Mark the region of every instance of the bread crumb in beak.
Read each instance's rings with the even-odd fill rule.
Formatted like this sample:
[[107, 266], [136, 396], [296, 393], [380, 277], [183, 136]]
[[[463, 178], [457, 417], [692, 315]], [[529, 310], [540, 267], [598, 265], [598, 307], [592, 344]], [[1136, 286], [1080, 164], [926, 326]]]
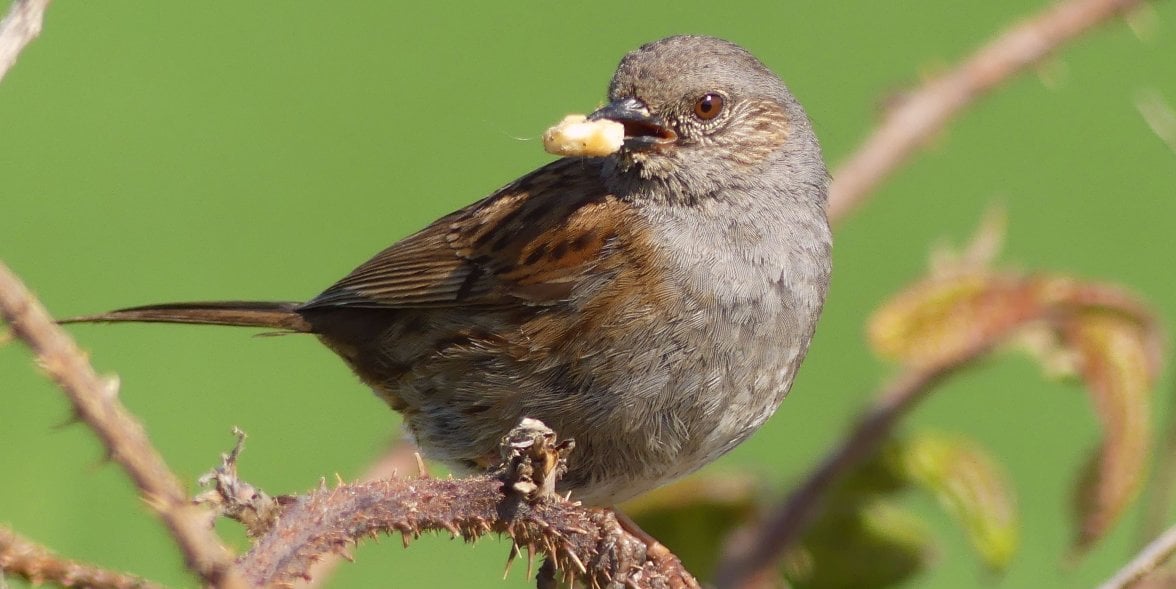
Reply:
[[543, 136], [544, 148], [549, 153], [562, 156], [575, 156], [604, 157], [617, 152], [624, 143], [624, 126], [618, 122], [604, 119], [588, 121], [585, 115], [575, 114], [567, 116], [556, 125], [548, 129]]

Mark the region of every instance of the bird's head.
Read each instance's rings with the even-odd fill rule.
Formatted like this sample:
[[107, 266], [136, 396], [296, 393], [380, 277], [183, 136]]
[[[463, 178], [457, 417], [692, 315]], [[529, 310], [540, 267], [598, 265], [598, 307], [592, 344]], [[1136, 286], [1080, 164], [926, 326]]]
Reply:
[[624, 146], [612, 157], [621, 175], [652, 189], [662, 185], [669, 192], [692, 200], [732, 188], [768, 183], [781, 184], [770, 188], [789, 188], [794, 185], [815, 184], [822, 186], [815, 197], [823, 198], [827, 178], [817, 141], [806, 113], [779, 78], [746, 50], [730, 42], [706, 36], [673, 36], [643, 46], [623, 57], [610, 83], [607, 104], [590, 115], [589, 120], [606, 119], [621, 123], [625, 129]]

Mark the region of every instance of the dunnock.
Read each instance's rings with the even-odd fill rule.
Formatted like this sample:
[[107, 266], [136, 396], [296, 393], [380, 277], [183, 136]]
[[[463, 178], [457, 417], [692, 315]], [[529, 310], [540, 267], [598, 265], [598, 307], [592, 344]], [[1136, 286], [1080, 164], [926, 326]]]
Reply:
[[81, 318], [85, 321], [149, 321], [266, 327], [314, 334], [345, 360], [358, 376], [402, 416], [426, 455], [465, 469], [483, 469], [496, 462], [499, 439], [525, 416], [539, 419], [577, 444], [559, 488], [587, 504], [610, 505], [694, 471], [741, 443], [773, 414], [788, 391], [809, 345], [829, 285], [831, 240], [825, 212], [828, 177], [809, 119], [779, 78], [745, 50], [721, 39], [676, 35], [644, 46], [624, 56], [608, 88], [609, 103], [588, 117], [624, 124], [623, 147], [607, 157], [568, 157], [550, 163], [389, 247], [307, 303], [227, 302], [152, 305]]

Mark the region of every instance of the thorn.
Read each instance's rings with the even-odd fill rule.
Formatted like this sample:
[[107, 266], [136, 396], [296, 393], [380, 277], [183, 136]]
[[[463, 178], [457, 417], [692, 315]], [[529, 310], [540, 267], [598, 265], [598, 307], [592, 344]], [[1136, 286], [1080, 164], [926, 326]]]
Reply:
[[460, 535], [460, 531], [458, 527], [451, 522], [446, 521], [442, 522], [442, 526], [450, 532], [452, 537], [451, 539], [456, 539]]
[[226, 460], [229, 465], [235, 465], [244, 448], [244, 443], [248, 435], [239, 426], [234, 426], [231, 431], [232, 435], [236, 438], [236, 442], [234, 446]]
[[144, 494], [141, 498], [144, 503], [152, 510], [157, 513], [163, 513], [168, 506], [166, 501], [161, 497], [152, 493], [153, 494]]
[[341, 476], [337, 471], [336, 473], [334, 473], [336, 481], [336, 487], [343, 486], [345, 483], [344, 479]]
[[534, 562], [535, 558], [535, 554], [534, 545], [529, 542], [526, 547], [527, 549], [527, 567], [526, 578], [531, 578], [532, 576]]
[[116, 374], [104, 377], [100, 377], [102, 381], [102, 395], [108, 400], [117, 399], [121, 383], [120, 379]]
[[55, 431], [65, 429], [65, 428], [82, 422], [81, 414], [74, 410], [70, 415], [58, 423], [51, 426], [51, 429]]
[[1176, 111], [1166, 101], [1163, 95], [1154, 87], [1137, 93], [1135, 104], [1137, 109], [1152, 132], [1172, 150], [1176, 154]]
[[576, 555], [575, 553], [570, 550], [566, 550], [567, 557], [571, 560], [572, 563], [576, 565], [577, 568], [581, 574], [587, 574], [587, 570], [585, 566], [581, 561]]
[[420, 478], [430, 478], [429, 475], [428, 470], [423, 459], [423, 458], [419, 452], [415, 452], [413, 453], [417, 466], [418, 470], [418, 474]]
[[512, 541], [511, 546], [505, 566], [502, 579], [505, 580], [508, 578], [511, 567], [516, 557], [521, 555], [517, 542]]

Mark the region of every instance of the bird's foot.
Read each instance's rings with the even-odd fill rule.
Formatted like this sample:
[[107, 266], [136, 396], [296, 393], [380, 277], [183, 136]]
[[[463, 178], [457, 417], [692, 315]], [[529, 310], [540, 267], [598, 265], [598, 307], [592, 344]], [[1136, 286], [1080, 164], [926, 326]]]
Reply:
[[556, 482], [567, 472], [567, 457], [576, 444], [572, 439], [557, 440], [556, 432], [537, 419], [524, 418], [501, 440], [500, 447], [502, 477], [508, 488], [518, 493], [528, 501], [533, 502], [556, 497], [555, 488]]

